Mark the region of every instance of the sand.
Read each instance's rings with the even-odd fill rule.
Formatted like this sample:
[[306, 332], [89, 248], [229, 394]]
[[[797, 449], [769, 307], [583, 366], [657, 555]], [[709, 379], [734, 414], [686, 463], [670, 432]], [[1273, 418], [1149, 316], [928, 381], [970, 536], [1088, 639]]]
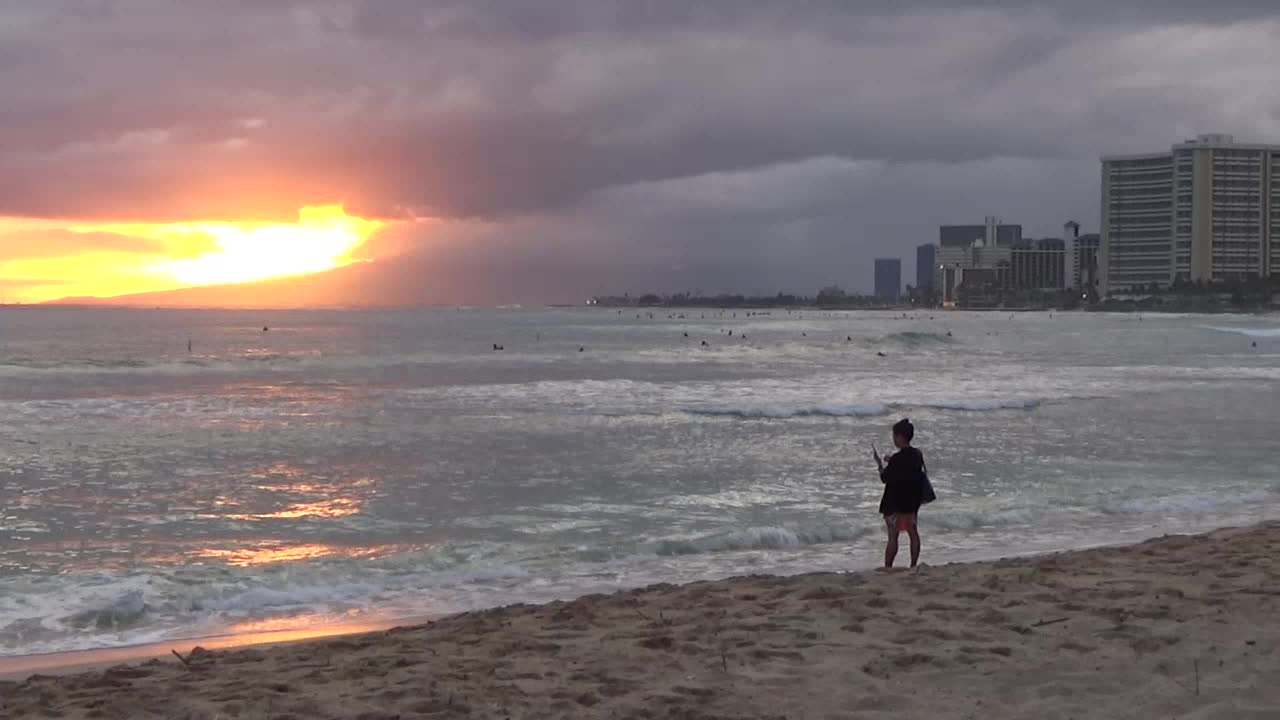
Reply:
[[224, 652], [193, 651], [187, 666], [172, 658], [71, 676], [41, 677], [0, 685], [0, 717], [7, 718], [560, 718], [964, 718], [1000, 719], [1155, 718], [1258, 720], [1280, 718], [1280, 522], [1195, 536], [1168, 537], [1132, 546], [905, 571], [748, 577], [680, 586], [662, 586], [535, 607], [517, 606], [452, 617], [422, 626], [292, 645]]

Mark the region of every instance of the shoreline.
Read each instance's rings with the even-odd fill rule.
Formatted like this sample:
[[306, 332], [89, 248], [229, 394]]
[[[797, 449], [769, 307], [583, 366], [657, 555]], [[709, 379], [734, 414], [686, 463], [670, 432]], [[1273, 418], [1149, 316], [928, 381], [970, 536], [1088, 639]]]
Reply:
[[22, 681], [34, 675], [51, 675], [62, 676], [103, 669], [124, 663], [131, 664], [154, 659], [173, 658], [174, 651], [183, 654], [198, 646], [208, 650], [230, 651], [320, 641], [327, 639], [385, 631], [406, 624], [424, 624], [436, 620], [427, 616], [358, 622], [324, 624], [294, 629], [199, 636], [98, 648], [0, 656], [0, 681]]
[[[499, 610], [509, 607], [525, 607], [530, 603], [515, 601], [475, 608], [461, 613], [389, 615], [379, 617], [373, 612], [368, 619], [305, 625], [284, 629], [185, 635], [177, 637], [92, 648], [58, 650], [0, 656], [0, 681], [21, 681], [32, 675], [62, 676], [107, 668], [120, 663], [132, 664], [154, 659], [172, 660], [174, 651], [184, 655], [197, 646], [206, 650], [231, 651], [312, 642], [385, 631], [395, 628], [423, 626], [456, 615]], [[1154, 535], [1146, 528], [1134, 528], [1105, 537], [1065, 547], [1053, 545], [1023, 545], [1019, 551], [988, 549], [948, 555], [936, 565], [930, 565], [927, 551], [924, 564], [934, 567], [963, 566], [1136, 545], [1169, 535]], [[850, 565], [842, 574], [866, 574], [878, 571], [884, 538], [874, 534], [861, 537], [853, 542], [864, 544], [863, 553], [849, 555]], [[677, 582], [658, 582], [664, 586], [683, 586], [698, 582], [725, 582], [742, 576], [716, 574], [699, 579]], [[763, 573], [771, 577], [788, 578], [832, 573], [824, 568], [793, 573]], [[533, 604], [539, 606], [555, 602], [571, 602], [581, 597], [600, 594], [585, 591], [581, 594]], [[637, 592], [655, 584], [616, 587], [611, 594]], [[1191, 535], [1206, 534], [1223, 528], [1200, 526], [1187, 531]], [[1255, 525], [1280, 519], [1263, 516], [1249, 521]], [[907, 560], [905, 544], [899, 554], [898, 570]]]
[[[1280, 717], [1280, 687], [1264, 681], [1280, 670], [1280, 521], [1196, 535], [1173, 535], [1134, 544], [898, 571], [743, 577], [644, 588], [537, 606], [517, 605], [447, 617], [421, 625], [222, 651], [196, 650], [183, 663], [171, 656], [82, 673], [0, 683], [0, 715], [13, 720], [59, 714], [63, 717], [251, 717], [283, 715], [312, 718], [471, 717], [843, 717], [856, 708], [865, 717], [1102, 718], [1168, 717], [1193, 711], [1196, 718]], [[189, 651], [191, 641], [161, 644]]]

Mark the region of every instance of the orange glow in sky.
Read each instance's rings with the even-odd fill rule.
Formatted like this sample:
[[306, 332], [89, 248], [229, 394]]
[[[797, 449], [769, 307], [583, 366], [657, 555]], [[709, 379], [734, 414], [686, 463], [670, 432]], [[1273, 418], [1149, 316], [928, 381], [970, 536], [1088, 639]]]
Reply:
[[[329, 270], [352, 263], [352, 254], [382, 223], [347, 215], [340, 205], [302, 208], [296, 223], [222, 222], [95, 224], [0, 220], [0, 300], [37, 302], [65, 297], [93, 296], [101, 297], [205, 285], [246, 282]], [[36, 245], [47, 243], [50, 231], [62, 233], [57, 240], [68, 248], [56, 253], [41, 253]], [[76, 245], [76, 238], [83, 238], [82, 247]], [[106, 236], [110, 242], [95, 240]]]
[[160, 226], [123, 227], [124, 234], [163, 239], [194, 235], [212, 238], [217, 250], [196, 257], [161, 261], [155, 269], [170, 274], [182, 285], [202, 285], [244, 282], [282, 276], [312, 273], [331, 269], [350, 263], [350, 255], [378, 226], [377, 222], [348, 216], [340, 206], [302, 208], [299, 222], [292, 224], [249, 225], [203, 223]]

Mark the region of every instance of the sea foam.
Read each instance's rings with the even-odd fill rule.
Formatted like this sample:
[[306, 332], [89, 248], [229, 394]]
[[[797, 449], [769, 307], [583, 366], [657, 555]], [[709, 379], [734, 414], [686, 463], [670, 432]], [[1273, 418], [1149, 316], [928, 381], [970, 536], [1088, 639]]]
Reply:
[[693, 408], [687, 411], [693, 414], [711, 416], [722, 416], [746, 418], [765, 418], [780, 419], [815, 416], [834, 417], [856, 417], [879, 416], [887, 414], [890, 408], [880, 403], [833, 403], [819, 405], [716, 407]]
[[664, 556], [670, 556], [733, 551], [795, 548], [823, 544], [849, 542], [866, 536], [869, 530], [835, 526], [823, 526], [808, 528], [796, 528], [768, 526], [750, 528], [685, 539], [671, 539], [658, 542], [654, 547], [656, 554]]

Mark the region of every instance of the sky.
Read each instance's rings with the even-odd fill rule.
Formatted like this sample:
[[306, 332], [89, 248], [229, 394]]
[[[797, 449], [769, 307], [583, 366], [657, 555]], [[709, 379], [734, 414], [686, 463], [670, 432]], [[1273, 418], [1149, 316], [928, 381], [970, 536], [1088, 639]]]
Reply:
[[[197, 4], [164, 0], [0, 1], [0, 302], [118, 294], [341, 268], [400, 297], [426, 303], [578, 302], [599, 293], [657, 291], [813, 292], [828, 284], [869, 291], [874, 257], [901, 256], [910, 276], [916, 245], [936, 240], [938, 224], [980, 222], [987, 214], [1023, 224], [1029, 237], [1056, 236], [1068, 219], [1097, 230], [1100, 154], [1157, 151], [1198, 133], [1225, 132], [1250, 141], [1280, 142], [1280, 5], [1270, 0], [1023, 0], [858, 0], [659, 2], [631, 0], [227, 0]], [[360, 284], [345, 283], [335, 305], [359, 299]]]

